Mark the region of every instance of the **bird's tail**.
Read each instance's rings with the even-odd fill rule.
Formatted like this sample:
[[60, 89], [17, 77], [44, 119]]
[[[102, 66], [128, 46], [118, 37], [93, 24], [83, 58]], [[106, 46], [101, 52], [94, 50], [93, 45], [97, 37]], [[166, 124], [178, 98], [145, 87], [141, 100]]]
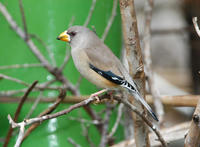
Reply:
[[144, 99], [138, 91], [136, 85], [132, 85], [126, 81], [124, 80], [121, 85], [123, 87], [127, 89], [128, 89], [129, 92], [134, 96], [136, 100], [140, 101], [145, 108], [146, 108], [153, 118], [157, 121], [159, 121], [156, 115], [151, 108]]
[[157, 121], [159, 121], [158, 118], [151, 108], [139, 93], [139, 92], [134, 93], [132, 92], [131, 92], [136, 99], [140, 101], [145, 108], [146, 108], [153, 118]]

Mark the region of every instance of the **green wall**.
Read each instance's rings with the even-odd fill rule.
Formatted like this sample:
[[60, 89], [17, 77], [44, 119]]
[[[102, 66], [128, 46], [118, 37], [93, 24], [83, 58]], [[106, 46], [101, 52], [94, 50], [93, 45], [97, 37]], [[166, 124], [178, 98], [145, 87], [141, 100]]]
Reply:
[[[64, 59], [66, 50], [66, 43], [56, 40], [56, 38], [62, 31], [66, 30], [69, 23], [72, 17], [75, 17], [74, 25], [82, 25], [87, 17], [92, 1], [93, 0], [27, 0], [23, 0], [24, 9], [29, 33], [38, 35], [47, 45], [53, 53], [56, 59], [57, 66], [60, 66]], [[82, 133], [81, 127], [78, 122], [69, 120], [67, 116], [83, 116], [89, 118], [84, 111], [81, 109], [74, 111], [68, 115], [59, 118], [44, 122], [40, 127], [31, 134], [27, 140], [25, 140], [22, 146], [30, 147], [35, 145], [42, 146], [48, 146], [52, 147], [61, 146], [70, 146], [67, 140], [68, 136], [83, 146], [87, 146], [88, 143], [81, 133]], [[0, 14], [0, 66], [17, 64], [32, 63], [39, 63], [37, 59], [28, 48], [23, 40], [17, 36], [15, 32], [11, 29], [2, 14]], [[37, 79], [41, 83], [53, 78], [46, 70], [40, 67], [35, 68], [5, 69], [0, 70], [1, 73], [20, 79], [28, 83], [31, 83]], [[113, 0], [98, 0], [91, 20], [88, 27], [95, 26], [98, 36], [101, 36], [106, 26], [111, 14]], [[121, 26], [119, 8], [116, 17], [105, 42], [113, 51], [116, 55], [120, 55], [121, 43]], [[16, 109], [17, 105], [16, 103], [0, 103], [0, 119], [1, 117], [0, 126], [0, 137], [4, 138], [8, 129], [8, 124], [7, 115], [9, 114], [13, 115]], [[22, 28], [22, 24], [18, 0], [0, 0], [5, 5], [15, 21]], [[80, 76], [73, 64], [71, 58], [64, 71], [65, 76], [73, 83], [76, 83]], [[22, 85], [6, 80], [0, 79], [0, 92], [8, 90], [12, 90], [24, 88]], [[80, 86], [81, 94], [84, 95], [97, 91], [96, 87], [84, 79], [83, 79]], [[91, 127], [89, 130], [90, 136], [94, 143], [98, 144], [100, 139], [95, 127]], [[32, 104], [25, 104], [19, 119], [20, 122], [24, 119]], [[39, 104], [32, 117], [36, 116], [51, 104]], [[37, 40], [33, 39], [36, 44], [45, 57], [51, 62], [47, 52], [41, 44]], [[119, 129], [115, 139], [118, 141], [123, 137], [122, 129]], [[49, 91], [44, 95], [56, 97], [58, 93], [53, 91]], [[16, 134], [11, 140], [9, 146], [13, 146], [17, 138]], [[63, 104], [58, 107], [57, 111], [61, 110], [69, 106]], [[100, 110], [105, 106], [93, 106], [94, 109]], [[37, 96], [38, 92], [33, 92], [31, 96]], [[113, 121], [110, 125], [114, 122], [116, 114], [112, 115]]]

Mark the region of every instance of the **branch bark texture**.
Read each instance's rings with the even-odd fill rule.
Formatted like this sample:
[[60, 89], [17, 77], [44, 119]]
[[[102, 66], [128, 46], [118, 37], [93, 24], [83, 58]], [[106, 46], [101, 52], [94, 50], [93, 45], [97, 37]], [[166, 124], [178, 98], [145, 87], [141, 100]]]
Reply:
[[185, 145], [183, 146], [188, 147], [199, 147], [200, 145], [200, 100], [199, 100], [195, 111], [193, 115], [191, 125], [188, 133], [185, 140]]
[[[142, 60], [140, 44], [139, 39], [137, 24], [136, 15], [134, 7], [134, 0], [120, 0], [120, 9], [122, 22], [122, 26], [124, 41], [125, 46], [126, 50], [126, 56], [128, 64], [129, 69], [129, 73], [136, 81], [140, 88], [140, 92], [144, 97], [144, 92], [145, 88], [144, 83], [144, 72]], [[142, 120], [137, 116], [133, 113], [134, 123], [134, 133], [137, 147], [145, 146], [148, 147], [149, 145], [148, 131]], [[141, 105], [141, 104], [135, 102], [134, 100], [134, 104], [141, 112], [144, 111]], [[140, 69], [139, 71], [136, 69]], [[133, 100], [133, 98], [130, 99]]]

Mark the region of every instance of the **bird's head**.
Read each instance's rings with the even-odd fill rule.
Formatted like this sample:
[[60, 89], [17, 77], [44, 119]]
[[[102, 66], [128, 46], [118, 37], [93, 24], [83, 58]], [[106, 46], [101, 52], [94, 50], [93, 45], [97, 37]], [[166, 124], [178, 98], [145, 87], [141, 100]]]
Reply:
[[89, 40], [91, 41], [92, 38], [94, 38], [95, 34], [94, 32], [85, 27], [81, 26], [73, 26], [69, 28], [67, 28], [69, 29], [65, 31], [58, 36], [57, 39], [60, 40], [70, 43], [71, 46], [77, 44], [75, 45], [85, 43]]

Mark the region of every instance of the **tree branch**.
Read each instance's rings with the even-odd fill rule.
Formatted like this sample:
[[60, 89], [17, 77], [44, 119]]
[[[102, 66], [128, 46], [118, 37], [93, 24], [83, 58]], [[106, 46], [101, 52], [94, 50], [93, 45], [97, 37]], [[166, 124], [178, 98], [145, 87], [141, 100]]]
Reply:
[[83, 26], [87, 27], [91, 19], [94, 9], [96, 5], [96, 1], [98, 0], [92, 0], [92, 4], [89, 11], [88, 15]]
[[[21, 111], [22, 107], [28, 96], [30, 92], [31, 92], [38, 82], [39, 81], [37, 81], [33, 82], [33, 83], [28, 89], [25, 93], [23, 97], [22, 97], [15, 113], [14, 117], [14, 121], [16, 122], [18, 118]], [[6, 147], [7, 147], [10, 139], [12, 135], [13, 129], [14, 128], [10, 127], [8, 132], [3, 146]], [[20, 136], [23, 135], [23, 128], [20, 128], [20, 134], [19, 134]]]
[[[122, 23], [122, 27], [124, 40], [126, 51], [126, 58], [128, 63], [128, 67], [129, 73], [137, 83], [138, 84], [140, 88], [140, 92], [143, 97], [145, 96], [145, 79], [143, 66], [142, 59], [139, 37], [138, 33], [137, 22], [134, 6], [134, 0], [120, 0], [120, 8]], [[140, 117], [139, 117], [133, 113], [134, 127], [134, 133], [136, 142], [136, 146], [139, 147], [144, 146], [149, 147], [149, 144], [148, 131], [146, 127]], [[134, 100], [133, 96], [130, 96], [130, 99], [133, 104], [143, 113], [144, 109], [141, 104]], [[137, 71], [138, 67], [141, 67], [139, 71]]]
[[112, 12], [106, 27], [101, 38], [102, 41], [104, 42], [112, 25], [114, 20], [117, 13], [117, 8], [118, 0], [113, 0], [113, 5]]
[[200, 31], [197, 21], [197, 17], [193, 17], [192, 22], [193, 20], [193, 24], [198, 35], [200, 38]]
[[199, 147], [200, 145], [200, 100], [199, 100], [192, 118], [192, 121], [190, 126], [189, 131], [185, 139], [185, 143], [184, 146], [187, 147]]
[[153, 0], [146, 0], [145, 9], [145, 14], [146, 20], [145, 18], [144, 36], [143, 40], [144, 44], [144, 60], [145, 68], [148, 84], [150, 88], [150, 91], [153, 97], [153, 101], [156, 112], [158, 115], [159, 121], [160, 119], [159, 123], [162, 123], [164, 115], [164, 109], [162, 103], [160, 99], [160, 95], [158, 90], [156, 86], [155, 85], [154, 74], [152, 68], [151, 51], [151, 23], [153, 7]]

